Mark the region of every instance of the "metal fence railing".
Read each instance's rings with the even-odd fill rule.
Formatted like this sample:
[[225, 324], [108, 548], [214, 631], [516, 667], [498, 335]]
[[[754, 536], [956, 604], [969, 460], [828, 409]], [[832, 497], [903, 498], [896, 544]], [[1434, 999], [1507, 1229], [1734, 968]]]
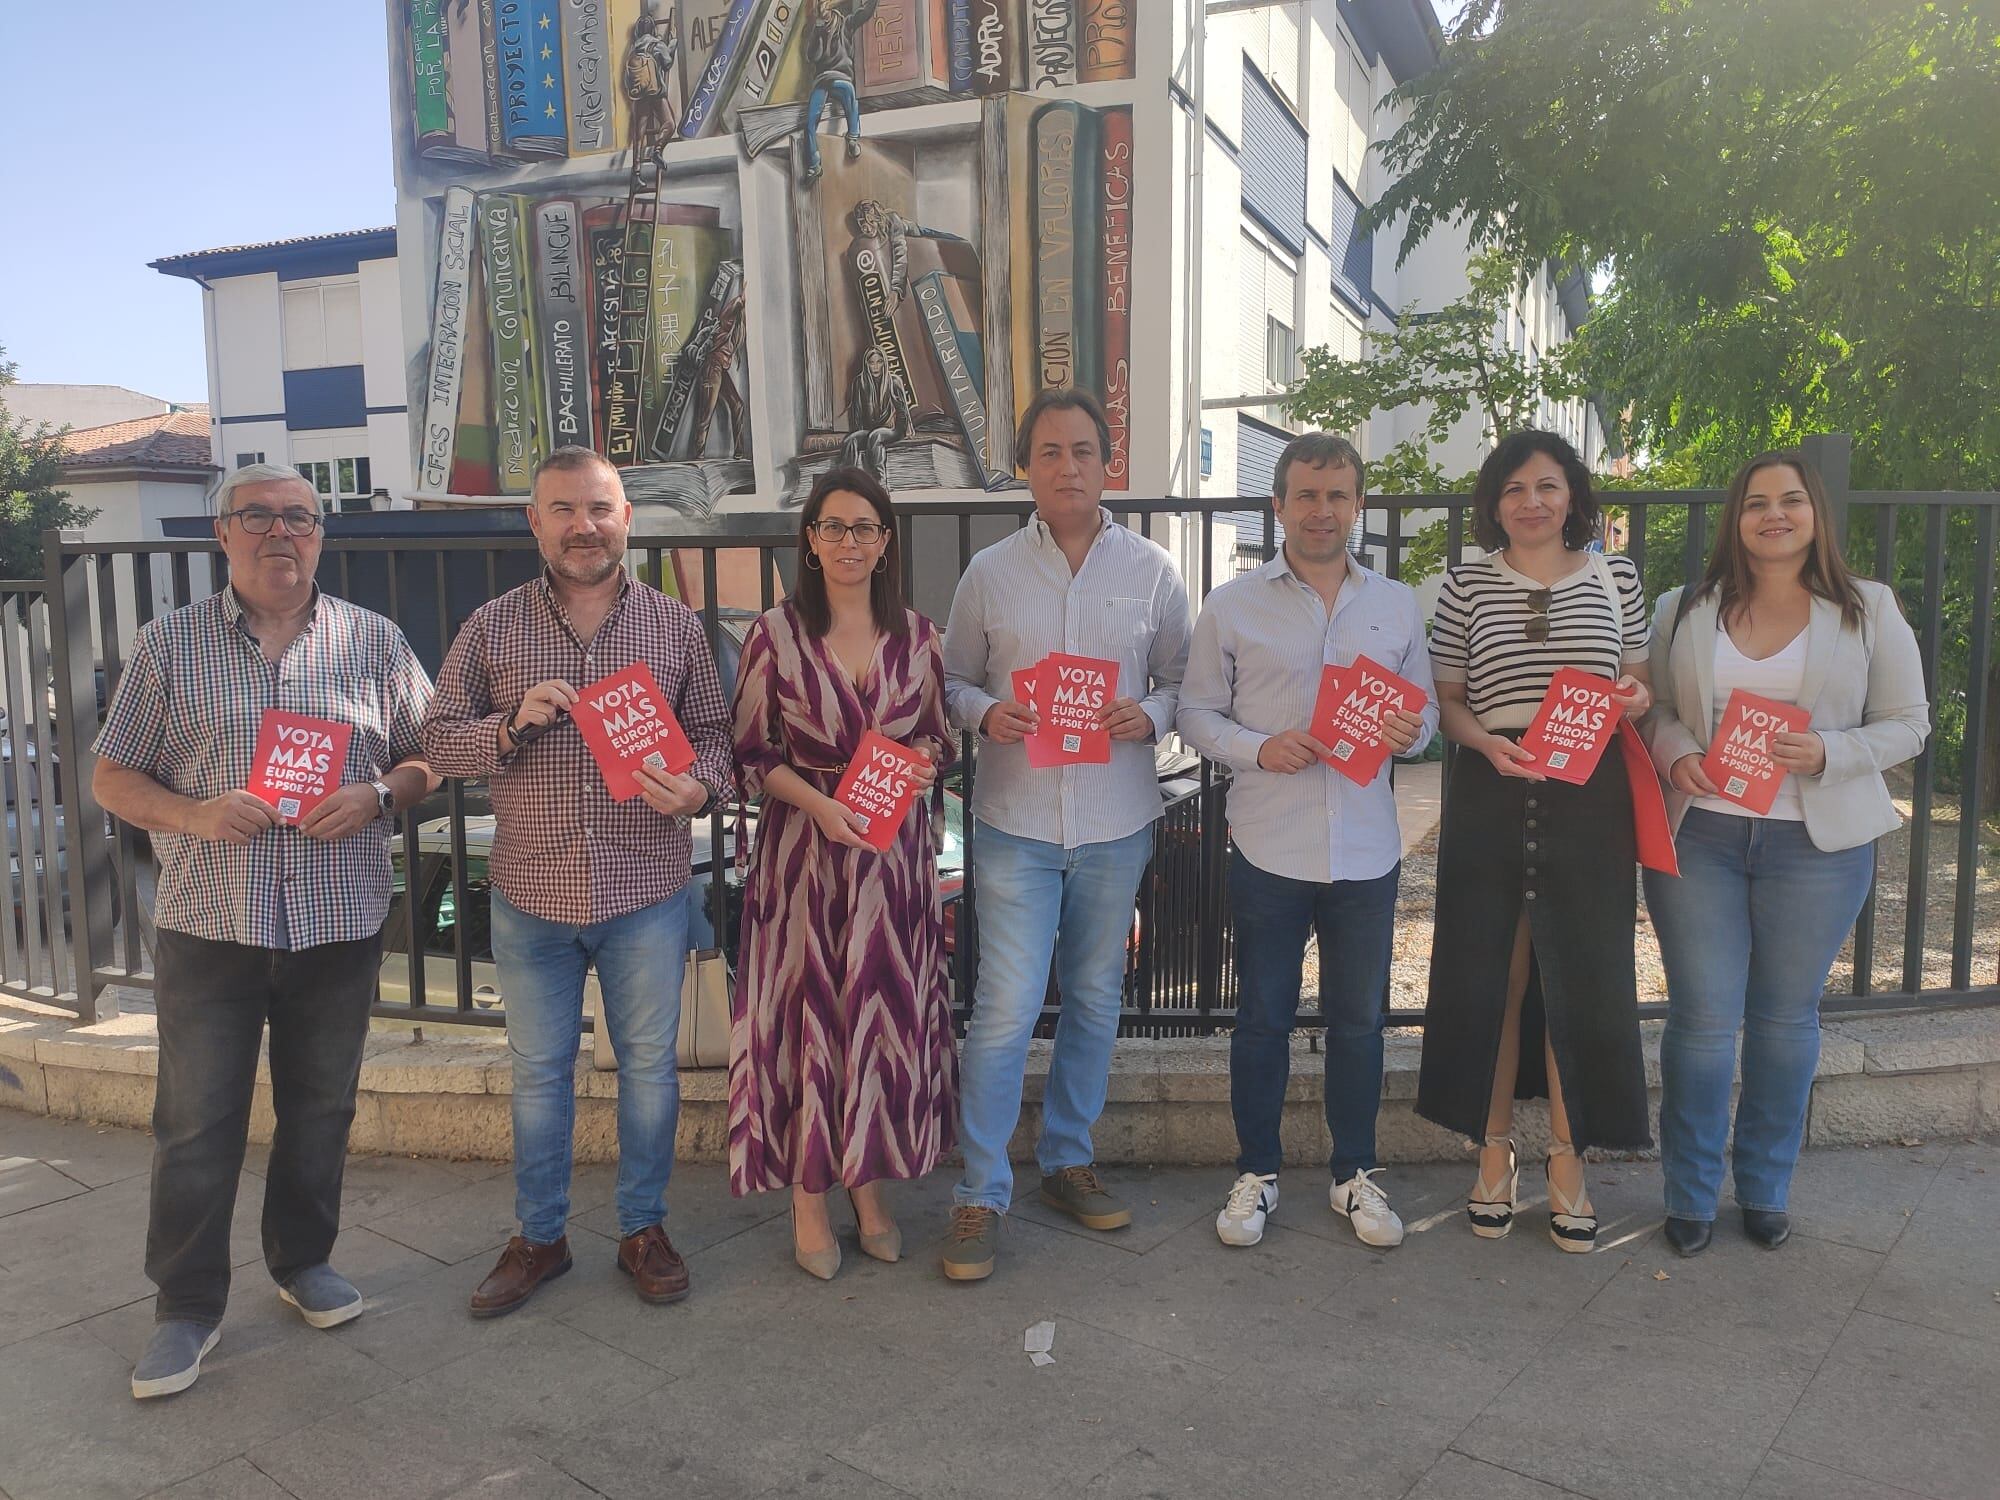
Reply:
[[[43, 580], [0, 584], [0, 646], [13, 922], [0, 925], [0, 988], [95, 1019], [109, 1012], [112, 985], [150, 986], [151, 850], [144, 835], [106, 818], [90, 791], [89, 748], [135, 631], [160, 613], [204, 596], [226, 581], [221, 556], [208, 540], [90, 541], [50, 532]], [[1879, 862], [1877, 885], [1856, 927], [1849, 976], [1828, 1010], [2000, 1002], [2000, 963], [1977, 944], [1991, 766], [2000, 754], [1993, 688], [1995, 550], [2000, 494], [1849, 492], [1842, 439], [1820, 439], [1821, 455], [1856, 568], [1897, 585], [1917, 631], [1940, 728], [1907, 775], [1912, 824], [1900, 863]], [[1159, 755], [1164, 810], [1130, 938], [1124, 1030], [1169, 1035], [1205, 1032], [1230, 1021], [1236, 986], [1226, 889], [1227, 772], [1168, 746]], [[486, 860], [493, 828], [483, 785], [453, 782], [402, 818], [379, 1014], [427, 1023], [499, 1024], [505, 1016], [490, 949]], [[433, 672], [457, 628], [479, 603], [532, 574], [537, 561], [527, 533], [360, 535], [339, 515], [330, 518], [321, 586], [394, 617]], [[782, 596], [796, 569], [793, 516], [731, 518], [750, 529], [724, 534], [634, 536], [631, 559], [639, 577], [680, 594], [699, 611], [728, 685], [750, 620]], [[1272, 552], [1279, 537], [1263, 500], [1112, 500], [1113, 514], [1173, 553], [1197, 598]], [[971, 555], [1029, 519], [1025, 494], [972, 501], [905, 505], [904, 584], [914, 607], [939, 620]], [[1694, 575], [1705, 559], [1718, 491], [1613, 492], [1624, 534], [1615, 544], [1639, 562], [1654, 591]], [[1364, 525], [1367, 560], [1393, 577], [1458, 561], [1466, 552], [1468, 497], [1442, 494], [1372, 502]], [[968, 804], [977, 769], [970, 735], [951, 783], [941, 878], [946, 895], [953, 989], [961, 1021], [970, 1007], [979, 955]], [[734, 809], [720, 809], [697, 825], [695, 864], [708, 940], [735, 947]], [[1900, 913], [1900, 958], [1876, 947], [1889, 909]], [[1406, 999], [1393, 1021], [1418, 1022]], [[1933, 889], [1948, 862], [1949, 890]]]

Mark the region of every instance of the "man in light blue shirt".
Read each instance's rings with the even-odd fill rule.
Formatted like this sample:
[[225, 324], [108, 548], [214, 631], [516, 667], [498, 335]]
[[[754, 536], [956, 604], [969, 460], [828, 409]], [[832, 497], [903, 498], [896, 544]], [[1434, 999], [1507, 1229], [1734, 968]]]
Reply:
[[[1000, 1218], [1014, 1197], [1007, 1147], [1018, 1120], [1028, 1043], [1046, 996], [1052, 959], [1062, 1000], [1037, 1149], [1042, 1200], [1095, 1230], [1123, 1228], [1132, 1218], [1094, 1173], [1090, 1130], [1102, 1109], [1120, 1009], [1135, 897], [1152, 849], [1152, 824], [1163, 814], [1154, 761], [1154, 742], [1172, 730], [1191, 632], [1187, 594], [1165, 550], [1115, 522], [1099, 504], [1111, 439], [1102, 408], [1086, 391], [1043, 391], [1021, 415], [1017, 442], [1037, 510], [1030, 525], [975, 556], [956, 590], [944, 644], [947, 704], [956, 724], [981, 733], [974, 788], [971, 860], [980, 945], [975, 1004], [961, 1058], [959, 1140], [965, 1159], [943, 1264], [951, 1280], [979, 1280], [993, 1271]], [[1119, 665], [1115, 696], [1099, 716], [1112, 741], [1108, 764], [1030, 768], [1022, 741], [1039, 723], [1013, 690], [1013, 672], [1037, 666], [1051, 652], [1113, 660]]]
[[1325, 1111], [1332, 1142], [1330, 1202], [1366, 1244], [1384, 1247], [1400, 1243], [1404, 1229], [1376, 1180], [1375, 1127], [1383, 1076], [1383, 1041], [1401, 845], [1387, 765], [1364, 787], [1331, 767], [1328, 748], [1307, 733], [1324, 666], [1366, 657], [1422, 688], [1428, 700], [1420, 715], [1393, 709], [1383, 716], [1384, 737], [1397, 755], [1419, 754], [1437, 729], [1437, 708], [1421, 611], [1410, 588], [1363, 568], [1345, 549], [1365, 495], [1362, 460], [1351, 444], [1336, 435], [1310, 434], [1292, 440], [1277, 462], [1273, 508], [1286, 536], [1279, 557], [1210, 593], [1197, 624], [1177, 718], [1186, 742], [1229, 767], [1230, 885], [1239, 994], [1231, 1047], [1232, 1111], [1239, 1139], [1238, 1178], [1216, 1223], [1228, 1245], [1256, 1244], [1277, 1201], [1281, 1115], [1289, 1073], [1289, 1038], [1300, 1000], [1305, 942], [1317, 933], [1326, 1048]]

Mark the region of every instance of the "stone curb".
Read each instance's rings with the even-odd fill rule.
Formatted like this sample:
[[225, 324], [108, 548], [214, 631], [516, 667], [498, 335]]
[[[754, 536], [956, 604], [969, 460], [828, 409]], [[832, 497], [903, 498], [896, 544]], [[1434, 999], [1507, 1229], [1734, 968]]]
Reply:
[[[1859, 1144], [2000, 1130], [2000, 1009], [1970, 1009], [1845, 1018], [1825, 1024], [1807, 1132], [1813, 1145]], [[401, 1027], [370, 1034], [360, 1077], [352, 1148], [359, 1152], [497, 1159], [509, 1155], [511, 1070], [504, 1033], [416, 1037]], [[0, 1107], [143, 1128], [149, 1121], [159, 1052], [152, 1014], [135, 1010], [94, 1026], [77, 1026], [47, 1006], [0, 996]], [[1228, 1038], [1120, 1040], [1095, 1141], [1105, 1162], [1219, 1164], [1234, 1160], [1235, 1140], [1229, 1113]], [[1413, 1115], [1421, 1036], [1405, 1028], [1388, 1036], [1378, 1146], [1385, 1161], [1456, 1160], [1464, 1143]], [[1288, 1162], [1322, 1161], [1327, 1145], [1320, 1105], [1324, 1070], [1312, 1036], [1303, 1032], [1294, 1043], [1283, 1130]], [[680, 1154], [691, 1160], [718, 1159], [727, 1152], [727, 1070], [683, 1070]], [[617, 1074], [593, 1069], [586, 1051], [577, 1064], [579, 1160], [614, 1159]], [[1051, 1044], [1040, 1040], [1031, 1046], [1017, 1150], [1031, 1153]], [[1524, 1150], [1539, 1150], [1547, 1135], [1544, 1108], [1525, 1104], [1517, 1127]], [[1647, 1076], [1657, 1120], [1660, 1022], [1642, 1027]], [[261, 1061], [252, 1139], [269, 1140], [268, 1069]]]

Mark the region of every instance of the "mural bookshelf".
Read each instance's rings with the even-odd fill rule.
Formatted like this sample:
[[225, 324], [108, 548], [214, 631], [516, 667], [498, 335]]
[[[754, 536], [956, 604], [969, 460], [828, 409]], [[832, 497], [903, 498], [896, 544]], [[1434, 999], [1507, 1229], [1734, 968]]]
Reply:
[[1152, 39], [1127, 0], [387, 0], [405, 331], [419, 505], [517, 503], [536, 459], [560, 443], [584, 441], [619, 464], [634, 501], [696, 520], [719, 510], [793, 505], [831, 463], [863, 462], [909, 498], [1001, 490], [1013, 483], [1013, 416], [1039, 383], [1083, 385], [1105, 398], [1115, 420], [1111, 489], [1135, 486], [1129, 419], [1135, 383], [1164, 397], [1167, 375], [1134, 354], [1166, 324], [1166, 267], [1134, 266], [1133, 246], [1168, 222], [1162, 159], [1166, 128], [1165, 34]]

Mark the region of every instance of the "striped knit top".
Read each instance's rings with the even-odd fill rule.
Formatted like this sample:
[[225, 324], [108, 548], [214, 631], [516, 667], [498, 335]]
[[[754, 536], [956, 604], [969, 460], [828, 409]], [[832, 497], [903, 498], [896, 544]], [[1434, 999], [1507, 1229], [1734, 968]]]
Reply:
[[1534, 607], [1533, 597], [1543, 586], [1508, 566], [1496, 555], [1450, 568], [1437, 602], [1430, 643], [1434, 677], [1437, 683], [1465, 683], [1467, 703], [1487, 730], [1527, 728], [1557, 669], [1570, 665], [1610, 678], [1647, 659], [1650, 633], [1639, 574], [1629, 558], [1614, 555], [1603, 558], [1619, 596], [1616, 611], [1597, 566], [1579, 554], [1577, 570], [1549, 589], [1547, 640], [1530, 640], [1530, 622], [1543, 612]]

